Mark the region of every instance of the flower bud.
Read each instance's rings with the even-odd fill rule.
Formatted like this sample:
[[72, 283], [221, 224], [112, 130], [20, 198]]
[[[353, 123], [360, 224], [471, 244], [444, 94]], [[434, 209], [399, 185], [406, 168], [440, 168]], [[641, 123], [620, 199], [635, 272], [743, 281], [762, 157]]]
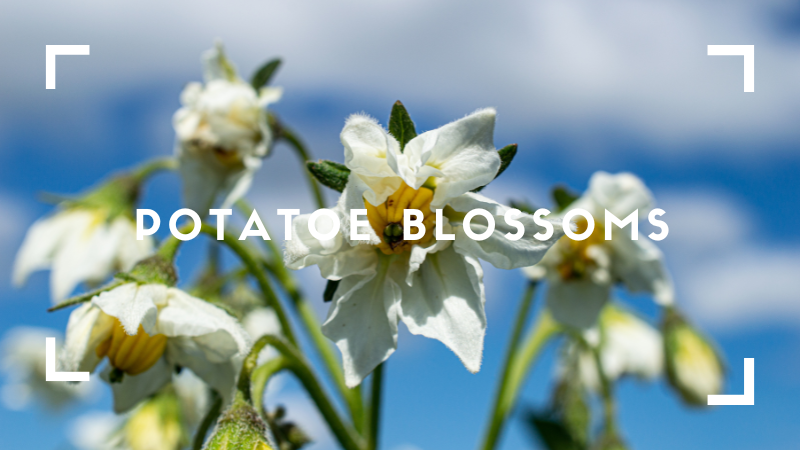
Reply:
[[724, 370], [722, 361], [714, 347], [702, 334], [693, 327], [675, 310], [669, 309], [662, 325], [663, 330], [667, 372], [669, 383], [678, 393], [684, 402], [693, 406], [707, 406], [707, 396], [719, 394], [722, 388]]
[[237, 450], [241, 449], [256, 450], [273, 450], [266, 437], [267, 426], [254, 408], [250, 405], [238, 394], [228, 411], [221, 417], [213, 434], [205, 446], [203, 450]]
[[143, 403], [138, 409], [134, 411], [124, 426], [124, 434], [127, 445], [131, 450], [178, 450], [188, 445], [188, 437], [183, 426], [181, 406], [178, 398], [174, 391], [170, 389], [157, 395]]

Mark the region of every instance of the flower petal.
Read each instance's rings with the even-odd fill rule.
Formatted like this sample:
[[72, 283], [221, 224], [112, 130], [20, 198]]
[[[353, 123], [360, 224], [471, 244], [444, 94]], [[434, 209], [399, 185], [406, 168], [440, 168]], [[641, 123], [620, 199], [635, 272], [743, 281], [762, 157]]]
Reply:
[[[523, 213], [516, 219], [523, 224], [525, 229], [523, 237], [516, 241], [506, 238], [505, 233], [516, 233], [517, 229], [505, 222], [504, 215], [510, 208], [500, 204], [479, 194], [473, 193], [467, 193], [452, 200], [448, 205], [457, 211], [466, 213], [471, 210], [479, 208], [484, 209], [494, 216], [495, 230], [486, 240], [480, 241], [473, 240], [467, 236], [461, 222], [453, 223], [456, 237], [454, 245], [459, 252], [477, 257], [486, 261], [501, 269], [510, 269], [531, 266], [539, 262], [548, 250], [563, 234], [561, 224], [557, 222], [552, 222], [554, 231], [551, 237], [544, 242], [534, 238], [534, 234], [545, 231], [543, 227], [536, 224], [532, 215]], [[487, 230], [486, 218], [476, 214], [470, 224], [472, 231], [479, 234]]]
[[61, 212], [55, 215], [37, 220], [28, 230], [15, 259], [13, 279], [15, 285], [21, 286], [32, 272], [48, 268], [51, 264], [54, 253], [56, 252], [65, 236], [69, 234], [77, 222], [82, 223], [84, 219], [80, 216]]
[[431, 204], [432, 208], [444, 206], [451, 199], [487, 184], [493, 180], [500, 166], [500, 159], [493, 143], [493, 135], [496, 113], [494, 109], [486, 108], [437, 129], [420, 134], [407, 144], [403, 155], [408, 158], [408, 165], [414, 170], [415, 179], [406, 179], [407, 184], [417, 189], [431, 176], [439, 177], [436, 181], [436, 190]]
[[[620, 219], [626, 217], [638, 208], [640, 218], [645, 218], [653, 204], [653, 197], [650, 191], [639, 178], [632, 174], [625, 172], [613, 175], [603, 171], [599, 171], [592, 175], [589, 184], [589, 188], [584, 196], [596, 206], [592, 209], [587, 209], [599, 220], [604, 220], [605, 215], [604, 210], [608, 210]], [[582, 207], [580, 202], [573, 207]]]
[[348, 118], [342, 131], [340, 137], [345, 153], [345, 165], [354, 173], [367, 177], [392, 177], [396, 175], [387, 161], [391, 158], [396, 158], [399, 153], [399, 145], [395, 138], [379, 125], [376, 120], [366, 115], [354, 114]]
[[625, 230], [616, 230], [609, 244], [614, 248], [615, 256], [612, 262], [612, 270], [617, 277], [621, 278], [626, 287], [632, 292], [647, 292], [654, 295], [654, 299], [659, 305], [666, 306], [674, 304], [674, 289], [671, 278], [664, 265], [663, 255], [657, 246], [643, 235], [637, 241], [632, 240]]
[[85, 303], [74, 310], [69, 317], [63, 351], [59, 361], [60, 371], [85, 371], [92, 372], [102, 359], [96, 356], [95, 348], [111, 335], [114, 323], [112, 319], [91, 303]]
[[322, 327], [323, 334], [336, 343], [342, 354], [345, 377], [345, 381], [348, 387], [356, 387], [376, 367], [395, 351], [397, 343], [398, 303], [400, 299], [400, 289], [392, 279], [386, 276], [384, 268], [382, 273], [351, 275], [341, 280], [327, 318]]
[[[246, 332], [236, 320], [220, 308], [202, 300], [193, 297], [178, 288], [169, 288], [167, 292], [167, 304], [159, 312], [156, 332], [171, 338], [178, 337], [188, 337], [195, 338], [207, 354], [211, 363], [225, 362], [238, 353], [243, 353], [250, 345], [250, 340]], [[208, 337], [213, 335], [213, 339]]]
[[[312, 265], [318, 264], [322, 277], [332, 280], [338, 280], [354, 274], [361, 274], [374, 273], [374, 268], [377, 264], [377, 253], [373, 247], [366, 245], [351, 246], [345, 242], [341, 230], [333, 239], [321, 241], [312, 236], [308, 228], [310, 214], [297, 216], [292, 223], [292, 239], [286, 241], [285, 254], [285, 264], [292, 269], [300, 269]], [[317, 229], [322, 233], [327, 233], [331, 228], [333, 224], [324, 216], [317, 221]]]
[[124, 413], [134, 407], [140, 402], [153, 394], [157, 392], [171, 380], [172, 367], [162, 358], [157, 361], [155, 365], [146, 371], [138, 375], [133, 376], [125, 374], [120, 382], [112, 383], [108, 380], [112, 369], [110, 365], [107, 365], [100, 377], [111, 385], [114, 401], [114, 412], [118, 414]]
[[486, 327], [486, 318], [484, 309], [485, 297], [482, 280], [483, 272], [478, 261], [474, 258], [462, 256], [451, 246], [444, 250], [429, 255], [418, 271], [414, 273], [412, 287], [403, 282], [399, 282], [402, 292], [402, 299], [400, 305], [400, 316], [411, 333], [439, 340], [454, 352], [470, 372], [475, 373], [480, 369], [482, 357], [483, 343]]
[[609, 299], [611, 284], [597, 284], [589, 279], [580, 279], [563, 282], [552, 282], [548, 284], [547, 305], [553, 315], [553, 317], [563, 324], [579, 329], [587, 329], [594, 326], [602, 309]]
[[106, 314], [118, 319], [128, 335], [136, 335], [140, 324], [149, 335], [157, 334], [156, 325], [158, 313], [157, 306], [165, 303], [167, 294], [167, 287], [159, 284], [138, 285], [134, 283], [127, 283], [109, 291], [103, 292], [92, 299], [92, 304], [98, 307]]

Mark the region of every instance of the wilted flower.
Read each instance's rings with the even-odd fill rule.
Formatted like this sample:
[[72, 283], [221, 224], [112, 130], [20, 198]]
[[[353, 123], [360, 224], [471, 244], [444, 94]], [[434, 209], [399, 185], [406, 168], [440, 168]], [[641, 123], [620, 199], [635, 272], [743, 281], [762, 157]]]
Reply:
[[176, 133], [176, 153], [180, 161], [180, 170], [183, 180], [186, 206], [198, 212], [204, 212], [214, 205], [217, 197], [222, 196], [222, 207], [227, 208], [246, 193], [251, 183], [253, 175], [261, 167], [261, 159], [267, 155], [271, 142], [271, 133], [267, 121], [266, 106], [279, 100], [282, 92], [279, 88], [262, 87], [258, 90], [240, 78], [232, 64], [226, 58], [220, 43], [203, 54], [205, 85], [195, 82], [187, 84], [181, 95], [182, 107], [174, 114], [173, 123]]
[[[632, 375], [644, 379], [653, 379], [663, 372], [663, 342], [659, 331], [642, 319], [618, 305], [608, 304], [601, 314], [597, 329], [588, 330], [585, 334], [589, 335], [588, 342], [598, 346], [604, 375], [610, 382], [626, 375]], [[578, 367], [584, 386], [597, 391], [601, 390], [595, 357], [591, 349], [572, 350], [579, 351]]]
[[[492, 142], [495, 117], [494, 109], [484, 109], [440, 128], [414, 137], [401, 149], [398, 140], [371, 118], [354, 114], [347, 121], [340, 137], [345, 149], [345, 163], [350, 172], [346, 187], [335, 209], [342, 223], [340, 232], [326, 242], [313, 238], [308, 229], [309, 215], [301, 215], [293, 221], [293, 239], [286, 242], [286, 263], [296, 270], [316, 263], [325, 279], [340, 280], [322, 332], [337, 344], [342, 353], [347, 386], [354, 386], [396, 350], [398, 321], [402, 320], [412, 333], [439, 340], [453, 350], [472, 373], [478, 371], [481, 363], [485, 326], [483, 272], [478, 257], [500, 268], [508, 269], [535, 264], [562, 233], [556, 224], [554, 235], [547, 241], [535, 240], [533, 234], [545, 231], [526, 213], [518, 218], [526, 230], [520, 240], [512, 241], [504, 235], [518, 230], [505, 222], [504, 215], [509, 208], [471, 191], [492, 182], [502, 162]], [[466, 213], [478, 207], [495, 216], [496, 229], [486, 240], [477, 241], [466, 236], [462, 223]], [[402, 234], [404, 209], [419, 209], [424, 216], [426, 232], [422, 238], [405, 241]], [[358, 233], [368, 235], [367, 240], [351, 241], [349, 217], [351, 209], [366, 209], [369, 226], [358, 226]], [[476, 234], [487, 230], [486, 219], [477, 215], [470, 225]], [[433, 233], [437, 224], [446, 233], [454, 233], [454, 240], [437, 240]], [[318, 230], [326, 234], [332, 224], [326, 219], [320, 219]], [[443, 209], [442, 223], [436, 224], [435, 209]]]
[[[640, 218], [646, 216], [652, 203], [652, 195], [639, 178], [626, 172], [614, 175], [598, 171], [591, 178], [588, 191], [580, 198], [570, 205], [568, 209], [584, 209], [594, 217], [594, 231], [586, 240], [578, 241], [564, 237], [547, 253], [540, 263], [524, 270], [528, 276], [536, 280], [546, 278], [549, 282], [547, 298], [548, 306], [556, 319], [565, 324], [582, 329], [589, 328], [595, 323], [600, 312], [610, 297], [611, 289], [615, 283], [620, 282], [631, 292], [647, 292], [653, 294], [655, 301], [662, 305], [670, 305], [673, 301], [673, 286], [664, 265], [661, 251], [646, 237], [641, 235], [634, 241], [628, 229], [613, 228], [611, 240], [605, 240], [605, 209], [621, 219], [638, 210]], [[580, 217], [576, 222], [578, 234], [587, 230], [588, 222]]]
[[139, 284], [131, 282], [102, 293], [72, 312], [69, 320], [62, 364], [66, 371], [93, 371], [105, 357], [109, 363], [104, 375], [112, 384], [116, 412], [125, 411], [169, 382], [172, 374], [179, 367], [189, 368], [224, 397], [230, 397], [238, 368], [250, 344], [248, 336], [235, 319], [219, 308], [189, 295], [182, 290], [161, 284]]
[[28, 231], [16, 258], [13, 277], [15, 284], [22, 285], [33, 271], [51, 268], [51, 294], [54, 302], [65, 299], [80, 282], [100, 283], [117, 271], [130, 269], [136, 262], [152, 253], [154, 244], [149, 236], [137, 241], [133, 211], [139, 184], [131, 177], [120, 175], [80, 198], [62, 202], [61, 210], [50, 216], [36, 221]]
[[20, 326], [11, 329], [6, 333], [0, 346], [1, 356], [0, 365], [6, 374], [6, 382], [2, 388], [1, 397], [4, 405], [9, 409], [16, 410], [22, 409], [35, 399], [42, 400], [46, 406], [57, 409], [72, 401], [84, 398], [92, 392], [94, 383], [85, 383], [78, 385], [70, 384], [63, 382], [46, 381], [46, 362], [45, 343], [47, 337], [54, 337], [59, 342], [64, 342], [59, 331], [49, 329]]
[[722, 389], [724, 370], [723, 364], [717, 352], [711, 343], [679, 314], [674, 309], [668, 309], [662, 326], [664, 337], [667, 373], [670, 384], [687, 404], [695, 406], [707, 406], [707, 396], [720, 394]]

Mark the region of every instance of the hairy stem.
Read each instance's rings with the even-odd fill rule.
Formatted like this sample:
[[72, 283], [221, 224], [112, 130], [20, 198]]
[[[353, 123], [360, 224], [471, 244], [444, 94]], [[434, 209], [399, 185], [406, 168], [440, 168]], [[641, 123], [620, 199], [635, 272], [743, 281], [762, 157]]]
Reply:
[[[223, 241], [240, 259], [250, 273], [256, 280], [268, 305], [273, 308], [280, 322], [283, 333], [290, 342], [294, 344], [296, 339], [287, 315], [276, 294], [269, 279], [266, 275], [258, 261], [244, 245], [232, 235], [225, 233]], [[201, 230], [204, 233], [216, 239], [217, 233], [217, 228], [207, 224], [203, 224]]]
[[323, 195], [320, 188], [320, 184], [306, 167], [305, 163], [312, 159], [310, 153], [297, 135], [290, 129], [284, 126], [275, 115], [269, 114], [270, 124], [276, 136], [276, 140], [284, 140], [296, 151], [301, 160], [302, 167], [312, 191], [316, 204], [318, 208], [325, 208], [325, 203]]
[[[480, 448], [484, 450], [494, 449], [498, 443], [501, 432], [511, 410], [514, 405], [522, 386], [534, 363], [546, 343], [555, 335], [559, 328], [548, 312], [544, 311], [539, 317], [526, 339], [520, 343], [516, 343], [513, 355], [506, 363], [500, 387], [496, 396], [487, 431]], [[532, 300], [526, 300], [528, 295], [534, 297], [529, 286], [520, 306], [520, 312], [529, 310], [530, 305], [524, 305]], [[519, 339], [516, 325], [512, 335], [511, 345], [515, 345], [514, 338]], [[518, 316], [517, 321], [525, 321]]]
[[201, 450], [207, 434], [209, 430], [217, 419], [222, 409], [222, 398], [215, 390], [211, 390], [211, 406], [198, 428], [195, 435], [193, 445], [193, 450]]
[[316, 405], [319, 411], [328, 424], [332, 432], [341, 446], [346, 450], [364, 450], [361, 439], [351, 425], [342, 420], [334, 406], [311, 369], [311, 367], [294, 346], [279, 337], [271, 335], [265, 335], [258, 340], [256, 345], [269, 345], [276, 349], [287, 361], [287, 368], [295, 375], [304, 387]]

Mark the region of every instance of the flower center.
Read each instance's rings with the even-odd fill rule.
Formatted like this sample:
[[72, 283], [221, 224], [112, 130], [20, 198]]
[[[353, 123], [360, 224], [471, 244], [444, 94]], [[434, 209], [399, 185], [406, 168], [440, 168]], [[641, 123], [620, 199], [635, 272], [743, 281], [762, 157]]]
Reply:
[[[382, 204], [374, 206], [365, 200], [368, 220], [373, 229], [382, 239], [381, 243], [376, 246], [386, 255], [399, 254], [405, 251], [409, 251], [414, 244], [421, 245], [428, 243], [433, 239], [435, 216], [430, 210], [430, 206], [433, 195], [433, 191], [429, 188], [423, 186], [416, 190], [403, 183], [401, 187]], [[413, 209], [421, 211], [423, 218], [422, 222], [425, 227], [425, 235], [419, 239], [407, 241], [403, 239], [403, 219], [405, 209]], [[412, 226], [410, 232], [419, 233], [418, 227]]]
[[[595, 227], [592, 233], [588, 238], [581, 241], [572, 240], [565, 236], [561, 238], [566, 244], [562, 252], [563, 254], [562, 262], [558, 265], [558, 271], [563, 280], [570, 280], [579, 279], [586, 275], [589, 268], [596, 265], [595, 259], [591, 257], [587, 251], [591, 246], [604, 244], [604, 228], [595, 220]], [[582, 217], [576, 220], [576, 233], [580, 234], [586, 231], [588, 227], [588, 221]]]
[[115, 368], [130, 375], [137, 375], [151, 368], [164, 353], [168, 337], [162, 334], [148, 335], [140, 324], [137, 334], [132, 336], [127, 334], [118, 319], [116, 319], [112, 334], [109, 338], [99, 344], [95, 351], [99, 358], [107, 356], [111, 365]]

